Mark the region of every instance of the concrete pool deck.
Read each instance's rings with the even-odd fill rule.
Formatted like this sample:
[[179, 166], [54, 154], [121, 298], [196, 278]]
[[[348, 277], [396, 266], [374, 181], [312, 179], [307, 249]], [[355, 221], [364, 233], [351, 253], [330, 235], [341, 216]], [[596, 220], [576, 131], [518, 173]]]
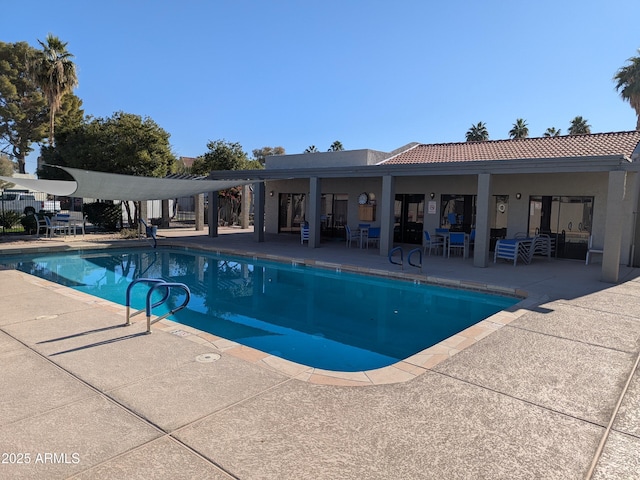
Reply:
[[[398, 383], [374, 382], [367, 386], [327, 385], [300, 378], [233, 352], [215, 339], [190, 341], [193, 333], [168, 324], [145, 336], [142, 322], [124, 328], [121, 307], [12, 270], [0, 271], [0, 352], [2, 379], [0, 402], [0, 478], [214, 478], [447, 479], [470, 478], [577, 478], [621, 479], [640, 478], [640, 382], [637, 371], [640, 340], [640, 269], [621, 267], [622, 282], [616, 285], [599, 282], [600, 267], [577, 261], [536, 260], [530, 265], [490, 264], [489, 268], [473, 268], [471, 260], [426, 256], [424, 277], [440, 282], [527, 292], [530, 297], [504, 325], [435, 364], [421, 367], [422, 374]], [[253, 243], [251, 232], [228, 229], [214, 240], [192, 229], [161, 230], [159, 243], [247, 252], [262, 256], [289, 257], [299, 261], [397, 274], [399, 269], [373, 250], [347, 249], [343, 243], [329, 241], [316, 250], [300, 245], [298, 236], [267, 237], [265, 244]], [[54, 248], [83, 248], [146, 243], [138, 241], [105, 241], [97, 235], [72, 239], [0, 242], [1, 253]]]

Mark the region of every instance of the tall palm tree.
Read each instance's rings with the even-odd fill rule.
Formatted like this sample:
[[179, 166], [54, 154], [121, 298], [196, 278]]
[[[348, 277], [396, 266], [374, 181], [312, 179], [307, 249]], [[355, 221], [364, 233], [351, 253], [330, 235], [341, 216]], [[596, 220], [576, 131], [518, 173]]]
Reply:
[[[636, 113], [637, 119], [636, 130], [640, 130], [640, 56], [636, 57], [632, 57], [628, 59], [629, 64], [619, 69], [614, 78], [616, 82], [616, 88], [623, 100], [628, 101]], [[637, 52], [640, 53], [640, 48]]]
[[547, 128], [543, 135], [545, 137], [553, 137], [560, 136], [561, 134], [561, 129], [557, 129], [554, 127], [551, 127]]
[[304, 153], [317, 153], [318, 151], [318, 150], [315, 145], [312, 145], [305, 149]]
[[509, 135], [511, 139], [516, 139], [527, 138], [529, 134], [529, 130], [525, 120], [520, 118], [519, 117], [513, 125], [513, 128], [509, 131]]
[[55, 115], [60, 110], [63, 96], [74, 89], [78, 84], [75, 64], [72, 62], [73, 55], [66, 50], [67, 43], [62, 42], [58, 37], [48, 33], [45, 42], [38, 40], [43, 50], [33, 57], [29, 63], [29, 70], [35, 82], [43, 92], [49, 107], [49, 145], [54, 146], [54, 135]]
[[328, 150], [329, 151], [343, 151], [344, 149], [344, 148], [341, 142], [337, 140], [333, 142]]
[[571, 120], [570, 126], [568, 130], [568, 135], [578, 135], [589, 134], [591, 133], [590, 126], [587, 122], [587, 120], [580, 116], [576, 116], [573, 120]]
[[478, 124], [471, 127], [466, 133], [466, 142], [479, 141], [487, 141], [489, 138], [489, 134], [485, 124], [482, 122], [478, 122]]

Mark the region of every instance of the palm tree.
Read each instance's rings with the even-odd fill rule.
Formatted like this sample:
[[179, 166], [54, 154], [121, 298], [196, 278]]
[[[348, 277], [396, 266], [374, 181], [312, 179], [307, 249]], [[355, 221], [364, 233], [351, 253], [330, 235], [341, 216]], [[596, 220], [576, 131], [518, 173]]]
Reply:
[[[629, 64], [619, 69], [614, 78], [617, 83], [616, 88], [623, 100], [628, 101], [636, 113], [637, 119], [636, 130], [640, 130], [640, 56], [638, 57], [632, 57], [628, 59]], [[637, 52], [640, 53], [640, 48]]]
[[547, 128], [543, 135], [545, 137], [553, 137], [560, 136], [561, 134], [561, 129], [557, 129], [554, 127], [551, 127]]
[[55, 115], [60, 110], [63, 96], [74, 89], [78, 84], [75, 64], [72, 61], [73, 55], [66, 50], [67, 43], [64, 43], [57, 37], [49, 33], [46, 38], [46, 43], [38, 40], [43, 49], [29, 63], [29, 70], [35, 82], [43, 92], [49, 106], [49, 145], [54, 146], [54, 135]]
[[510, 130], [509, 135], [511, 139], [516, 139], [527, 138], [529, 134], [529, 130], [525, 119], [518, 118], [514, 124], [512, 129]]
[[343, 151], [344, 149], [344, 148], [341, 142], [337, 140], [333, 142], [328, 150], [329, 151]]
[[479, 141], [485, 141], [489, 139], [489, 134], [485, 124], [482, 122], [478, 122], [478, 124], [471, 127], [466, 133], [466, 142]]
[[582, 135], [591, 133], [590, 126], [587, 122], [587, 120], [580, 116], [576, 116], [571, 122], [568, 132], [569, 135]]
[[318, 151], [318, 150], [315, 145], [312, 145], [305, 149], [304, 153], [317, 153]]

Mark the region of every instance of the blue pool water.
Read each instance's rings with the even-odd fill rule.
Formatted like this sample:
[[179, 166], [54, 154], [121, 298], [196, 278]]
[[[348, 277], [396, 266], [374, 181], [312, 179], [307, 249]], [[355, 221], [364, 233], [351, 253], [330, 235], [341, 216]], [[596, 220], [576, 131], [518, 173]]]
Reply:
[[[329, 370], [358, 371], [384, 367], [406, 358], [517, 302], [513, 298], [294, 265], [198, 252], [167, 249], [123, 251], [96, 251], [73, 254], [41, 254], [0, 259], [1, 264], [124, 305], [126, 287], [136, 278], [157, 278], [188, 284], [192, 298], [187, 308], [169, 317], [178, 322], [301, 364]], [[144, 309], [147, 287], [137, 284], [132, 290], [132, 307]], [[181, 304], [180, 293], [167, 303]], [[159, 307], [152, 313], [162, 314]]]

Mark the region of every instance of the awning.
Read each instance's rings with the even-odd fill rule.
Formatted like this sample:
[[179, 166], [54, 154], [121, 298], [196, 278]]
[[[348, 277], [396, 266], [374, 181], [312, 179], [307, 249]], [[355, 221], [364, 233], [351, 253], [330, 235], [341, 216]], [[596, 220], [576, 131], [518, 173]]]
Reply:
[[66, 171], [73, 177], [75, 181], [46, 180], [26, 179], [0, 176], [0, 180], [12, 183], [31, 190], [43, 192], [58, 196], [69, 196], [107, 200], [115, 200], [136, 201], [169, 199], [194, 195], [206, 192], [223, 190], [233, 187], [254, 183], [259, 180], [253, 179], [209, 180], [161, 178], [125, 175], [83, 170], [66, 167], [57, 167]]

